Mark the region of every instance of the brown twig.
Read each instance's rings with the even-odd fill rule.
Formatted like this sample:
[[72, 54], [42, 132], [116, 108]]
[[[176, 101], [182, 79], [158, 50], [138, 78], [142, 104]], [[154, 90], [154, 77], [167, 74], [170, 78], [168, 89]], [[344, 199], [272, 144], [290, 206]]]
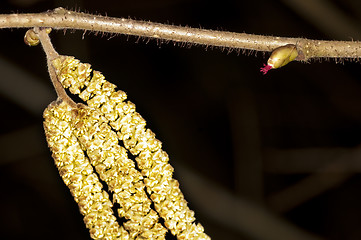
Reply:
[[53, 85], [57, 94], [58, 98], [59, 99], [65, 102], [72, 107], [76, 109], [77, 105], [67, 94], [65, 90], [58, 79], [54, 68], [51, 63], [51, 61], [58, 57], [59, 57], [59, 55], [55, 50], [50, 40], [50, 38], [48, 34], [49, 32], [47, 29], [43, 28], [36, 27], [32, 30], [28, 30], [30, 31], [34, 31], [37, 35], [43, 48], [45, 53], [46, 53], [47, 59], [48, 71]]
[[94, 15], [71, 11], [62, 8], [58, 8], [44, 13], [22, 14], [4, 14], [0, 15], [0, 28], [19, 28], [42, 27], [49, 27], [57, 29], [68, 29], [87, 30], [138, 36], [171, 41], [222, 47], [224, 48], [245, 49], [259, 51], [273, 51], [275, 48], [289, 44], [296, 45], [300, 57], [296, 60], [306, 60], [314, 58], [345, 58], [356, 59], [361, 58], [361, 43], [354, 41], [329, 41], [313, 40], [298, 38], [288, 38], [237, 33], [193, 28], [161, 24], [152, 22], [140, 21], [122, 18], [117, 18]]

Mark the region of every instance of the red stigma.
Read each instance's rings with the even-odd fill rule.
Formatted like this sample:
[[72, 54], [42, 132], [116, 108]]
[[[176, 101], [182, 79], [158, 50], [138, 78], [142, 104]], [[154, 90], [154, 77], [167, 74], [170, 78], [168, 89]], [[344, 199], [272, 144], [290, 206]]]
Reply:
[[264, 64], [262, 68], [259, 70], [265, 75], [270, 69], [274, 68], [270, 65], [268, 65]]

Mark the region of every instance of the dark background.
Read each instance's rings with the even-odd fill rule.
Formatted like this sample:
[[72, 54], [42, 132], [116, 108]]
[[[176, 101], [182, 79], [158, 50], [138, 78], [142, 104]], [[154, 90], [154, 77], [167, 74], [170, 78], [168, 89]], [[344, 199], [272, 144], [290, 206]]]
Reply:
[[[247, 52], [243, 54], [198, 46], [182, 47], [177, 44], [158, 44], [155, 40], [67, 30], [52, 32], [51, 36], [56, 50], [61, 54], [74, 56], [82, 61], [91, 63], [94, 69], [103, 72], [106, 78], [128, 94], [129, 99], [137, 105], [137, 111], [147, 120], [148, 125], [163, 143], [163, 148], [168, 152], [178, 180], [191, 208], [195, 210], [197, 219], [213, 239], [361, 239], [361, 148], [361, 96], [360, 63], [348, 61], [338, 65], [334, 61], [316, 60], [307, 64], [294, 62], [278, 70], [273, 70], [264, 76], [258, 71], [270, 54]], [[23, 42], [24, 29], [2, 29], [0, 33], [0, 153], [0, 223], [1, 239], [90, 239], [89, 234], [83, 223], [76, 204], [58, 174], [46, 144], [42, 126], [42, 110], [56, 98], [47, 74], [45, 57], [40, 47], [28, 47]], [[42, 12], [59, 6], [91, 13], [193, 27], [289, 37], [302, 37], [316, 39], [357, 40], [361, 38], [361, 3], [352, 0], [314, 1], [267, 1], [143, 0], [119, 1], [1, 0], [0, 13], [19, 13]]]

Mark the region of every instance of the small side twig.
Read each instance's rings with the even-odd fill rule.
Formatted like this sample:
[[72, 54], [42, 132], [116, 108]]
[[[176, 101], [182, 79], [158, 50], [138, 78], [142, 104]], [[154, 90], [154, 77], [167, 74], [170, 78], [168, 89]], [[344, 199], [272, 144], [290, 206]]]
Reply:
[[57, 29], [73, 29], [125, 34], [164, 40], [211, 46], [218, 46], [223, 48], [244, 49], [269, 52], [281, 46], [292, 44], [296, 46], [300, 56], [296, 60], [303, 61], [314, 58], [341, 58], [356, 59], [361, 58], [361, 43], [356, 41], [330, 41], [312, 40], [300, 38], [287, 38], [239, 33], [201, 29], [169, 25], [143, 21], [94, 15], [71, 11], [62, 8], [58, 8], [44, 13], [22, 14], [0, 14], [0, 28], [19, 28], [42, 27], [49, 27]]
[[59, 55], [55, 50], [50, 40], [50, 38], [48, 34], [50, 32], [49, 30], [44, 28], [34, 27], [34, 29], [32, 30], [27, 30], [29, 31], [33, 31], [38, 37], [43, 48], [47, 58], [48, 71], [53, 85], [57, 94], [59, 100], [61, 100], [65, 102], [72, 107], [76, 109], [77, 105], [67, 94], [60, 81], [59, 81], [54, 68], [52, 65], [51, 61], [58, 57], [59, 57]]

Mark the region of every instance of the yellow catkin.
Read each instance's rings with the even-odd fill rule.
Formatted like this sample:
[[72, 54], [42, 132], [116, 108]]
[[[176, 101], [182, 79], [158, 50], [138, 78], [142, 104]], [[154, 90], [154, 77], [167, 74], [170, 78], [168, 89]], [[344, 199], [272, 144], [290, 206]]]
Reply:
[[102, 190], [103, 187], [94, 171], [92, 166], [83, 151], [74, 132], [73, 118], [74, 114], [73, 110], [70, 106], [63, 102], [53, 102], [44, 110], [44, 128], [48, 144], [51, 150], [55, 163], [64, 182], [67, 185], [79, 207], [80, 211], [84, 217], [84, 222], [90, 233], [90, 236], [94, 239], [129, 239], [129, 234], [123, 227], [118, 224], [112, 210], [112, 203], [109, 199], [108, 193]]
[[[167, 153], [161, 149], [161, 142], [155, 138], [155, 134], [150, 130], [146, 128], [146, 122], [135, 110], [135, 105], [129, 101], [125, 101], [127, 97], [125, 93], [121, 91], [115, 91], [115, 85], [108, 82], [100, 72], [93, 71], [93, 77], [90, 78], [91, 69], [89, 64], [84, 64], [80, 62], [72, 57], [61, 56], [53, 61], [58, 77], [64, 87], [69, 89], [71, 93], [76, 94], [92, 109], [98, 109], [99, 114], [98, 118], [104, 118], [105, 126], [110, 126], [124, 146], [132, 155], [136, 157], [137, 166], [142, 175], [144, 184], [157, 212], [164, 220], [164, 225], [179, 239], [210, 239], [204, 232], [203, 227], [199, 224], [194, 223], [195, 220], [193, 211], [189, 209], [186, 201], [180, 190], [178, 181], [172, 178], [173, 172], [172, 166], [168, 163], [169, 159]], [[85, 144], [85, 148], [90, 147]], [[93, 131], [99, 132], [99, 129]], [[92, 132], [89, 127], [88, 131]]]
[[100, 111], [85, 106], [84, 108], [78, 110], [78, 119], [74, 121], [75, 125], [75, 133], [83, 148], [100, 177], [108, 186], [109, 191], [113, 193], [113, 201], [119, 204], [120, 208], [118, 210], [119, 216], [128, 220], [123, 224], [125, 229], [129, 232], [131, 238], [150, 239], [164, 239], [167, 231], [158, 221], [159, 219], [158, 215], [151, 207], [151, 202], [146, 193], [142, 174], [135, 169], [135, 163], [128, 158], [126, 149], [118, 145], [118, 137], [108, 124], [107, 120]]

